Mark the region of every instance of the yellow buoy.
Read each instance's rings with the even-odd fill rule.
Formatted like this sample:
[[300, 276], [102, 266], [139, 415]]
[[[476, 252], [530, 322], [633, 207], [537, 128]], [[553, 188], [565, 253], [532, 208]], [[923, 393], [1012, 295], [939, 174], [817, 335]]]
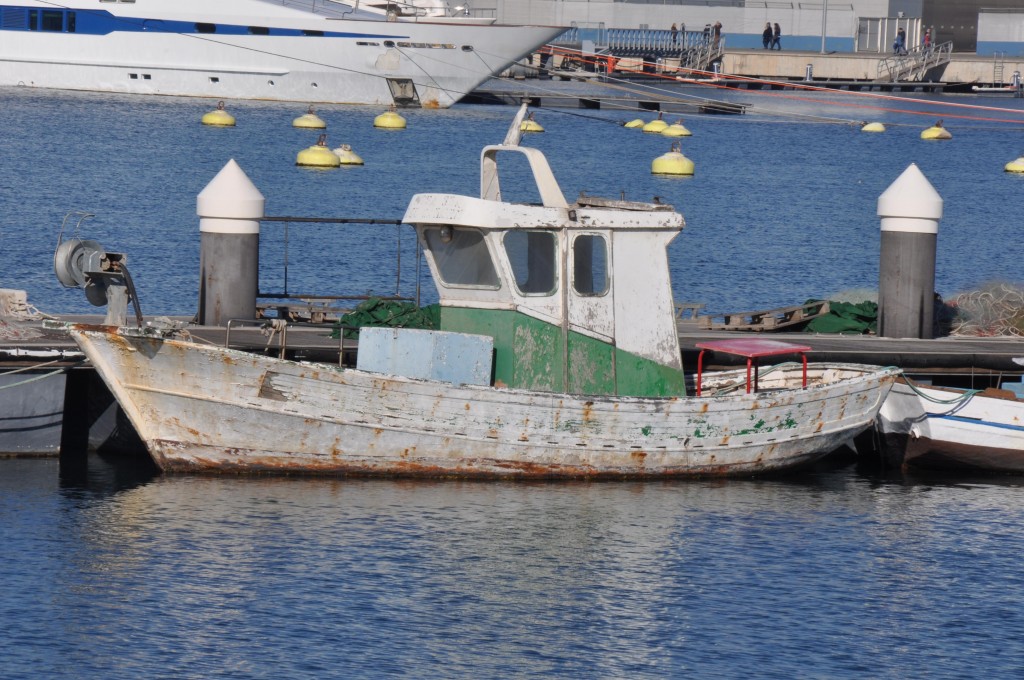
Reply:
[[1008, 163], [1004, 166], [1006, 172], [1020, 173], [1024, 173], [1024, 156], [1020, 156], [1015, 160]]
[[629, 128], [642, 128], [645, 123], [642, 119], [635, 119], [624, 124], [624, 127]]
[[534, 114], [531, 112], [528, 118], [521, 123], [520, 130], [522, 132], [544, 132], [544, 128], [534, 120]]
[[316, 115], [312, 106], [310, 106], [306, 114], [294, 119], [292, 125], [297, 128], [320, 129], [324, 129], [327, 127], [325, 122], [320, 117]]
[[947, 140], [952, 138], [951, 133], [943, 127], [942, 120], [939, 120], [931, 127], [921, 132], [920, 138], [924, 140]]
[[310, 167], [339, 167], [341, 163], [340, 158], [330, 149], [326, 146], [326, 134], [321, 134], [316, 145], [307, 148], [299, 152], [296, 159], [296, 165]]
[[374, 126], [378, 128], [391, 129], [402, 129], [406, 128], [406, 120], [401, 116], [395, 112], [395, 107], [392, 105], [389, 110], [377, 116], [374, 120]]
[[643, 126], [642, 131], [646, 133], [660, 133], [668, 127], [668, 123], [662, 120], [662, 114], [659, 113], [658, 118], [647, 123]]
[[223, 101], [220, 101], [216, 109], [205, 114], [202, 118], [201, 124], [213, 126], [234, 126], [236, 122], [235, 118], [225, 110]]
[[694, 174], [695, 166], [693, 161], [683, 155], [680, 151], [680, 147], [678, 143], [673, 143], [669, 152], [655, 159], [652, 163], [651, 170], [652, 174], [661, 175], [686, 176], [691, 176]]
[[362, 158], [352, 150], [351, 146], [347, 144], [344, 144], [332, 151], [339, 159], [341, 165], [364, 165], [364, 162]]
[[863, 132], [869, 132], [878, 133], [887, 131], [883, 123], [877, 122], [873, 122], [869, 123], [865, 123], [860, 130]]
[[682, 119], [665, 128], [661, 133], [663, 136], [676, 137], [688, 137], [693, 135], [682, 123]]

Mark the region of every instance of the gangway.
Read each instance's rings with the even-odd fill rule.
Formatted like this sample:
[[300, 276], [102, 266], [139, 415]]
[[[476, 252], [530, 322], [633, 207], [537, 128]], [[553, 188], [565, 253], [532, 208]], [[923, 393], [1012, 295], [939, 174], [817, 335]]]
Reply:
[[674, 34], [671, 30], [606, 28], [603, 23], [595, 24], [578, 24], [574, 22], [571, 27], [548, 45], [547, 51], [554, 54], [572, 52], [579, 52], [581, 62], [592, 56], [599, 57], [597, 63], [612, 64], [619, 59], [642, 59], [651, 70], [709, 71], [713, 63], [721, 58], [724, 51], [725, 39], [720, 37], [716, 43], [708, 27], [701, 31], [681, 31]]
[[950, 63], [953, 45], [951, 41], [927, 47], [921, 46], [912, 47], [905, 55], [896, 55], [882, 59], [878, 64], [876, 80], [880, 82], [919, 82], [925, 79], [928, 72], [937, 67]]

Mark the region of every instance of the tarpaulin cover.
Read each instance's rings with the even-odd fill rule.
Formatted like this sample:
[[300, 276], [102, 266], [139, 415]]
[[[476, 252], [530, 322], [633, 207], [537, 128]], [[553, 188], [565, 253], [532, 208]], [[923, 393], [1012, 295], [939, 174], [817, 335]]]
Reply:
[[822, 333], [855, 333], [860, 334], [877, 332], [878, 305], [874, 302], [867, 301], [859, 303], [851, 303], [830, 301], [829, 305], [830, 309], [829, 313], [811, 320], [805, 328], [805, 332]]
[[361, 303], [351, 312], [342, 316], [334, 330], [331, 337], [337, 338], [340, 329], [345, 327], [345, 338], [354, 338], [358, 336], [357, 328], [365, 326], [378, 327], [411, 328], [433, 330], [439, 329], [440, 315], [440, 306], [435, 304], [420, 308], [412, 302], [389, 300], [373, 297]]

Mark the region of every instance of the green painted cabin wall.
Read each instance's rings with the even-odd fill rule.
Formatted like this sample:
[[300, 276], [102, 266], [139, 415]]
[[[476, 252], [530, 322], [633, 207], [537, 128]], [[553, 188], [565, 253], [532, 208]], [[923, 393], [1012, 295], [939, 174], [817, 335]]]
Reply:
[[[513, 311], [441, 307], [441, 330], [486, 335], [494, 339], [494, 380], [496, 385], [550, 392], [562, 392], [562, 335], [559, 327]], [[569, 393], [581, 394], [664, 397], [685, 395], [685, 381], [681, 371], [619, 349], [605, 342], [574, 332], [568, 338], [568, 354], [570, 358]]]

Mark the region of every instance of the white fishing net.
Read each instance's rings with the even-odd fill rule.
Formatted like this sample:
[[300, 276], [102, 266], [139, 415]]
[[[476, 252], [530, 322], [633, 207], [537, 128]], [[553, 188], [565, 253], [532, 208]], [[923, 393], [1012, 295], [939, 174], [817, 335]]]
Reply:
[[1024, 336], [1024, 288], [1004, 282], [992, 282], [976, 290], [960, 293], [949, 304], [956, 312], [951, 324], [951, 335], [984, 337], [999, 336]]

